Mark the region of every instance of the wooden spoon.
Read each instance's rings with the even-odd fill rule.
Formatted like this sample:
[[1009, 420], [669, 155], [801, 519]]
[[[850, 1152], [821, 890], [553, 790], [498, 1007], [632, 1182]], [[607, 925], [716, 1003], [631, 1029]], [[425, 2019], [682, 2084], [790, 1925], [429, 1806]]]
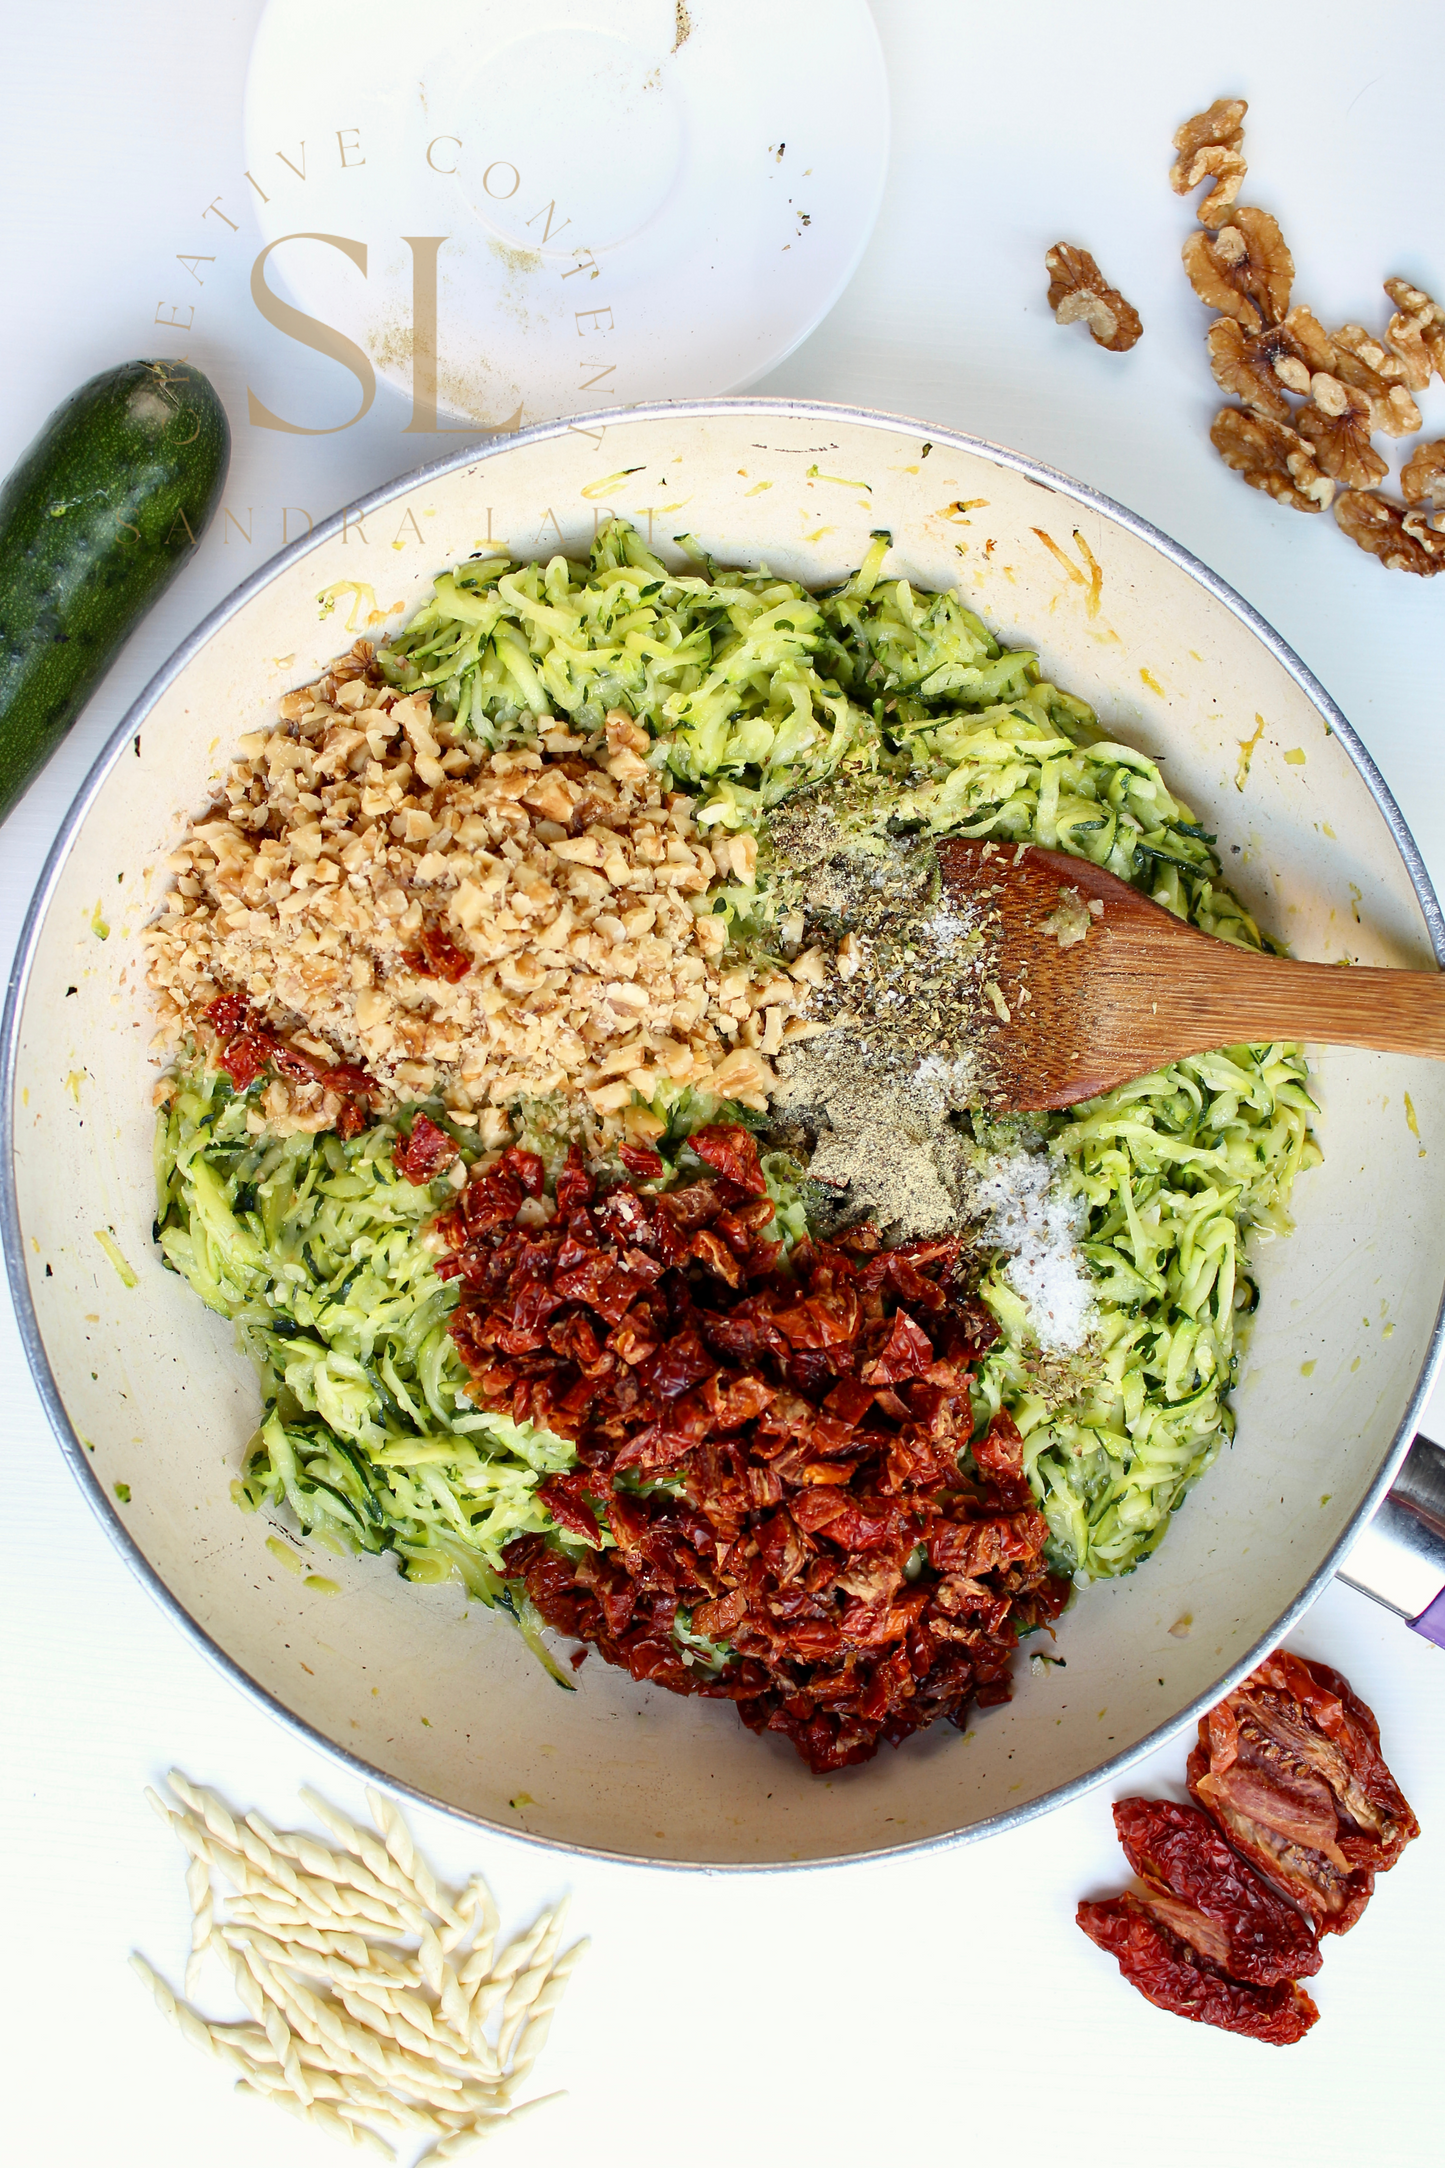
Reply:
[[1445, 1059], [1445, 977], [1438, 973], [1306, 963], [1263, 956], [1202, 933], [1086, 859], [1039, 847], [951, 840], [937, 847], [946, 887], [982, 924], [989, 972], [1009, 1017], [984, 1015], [986, 1097], [994, 1106], [1021, 1111], [1061, 1108], [1095, 1096], [1185, 1056], [1231, 1045], [1309, 1040]]

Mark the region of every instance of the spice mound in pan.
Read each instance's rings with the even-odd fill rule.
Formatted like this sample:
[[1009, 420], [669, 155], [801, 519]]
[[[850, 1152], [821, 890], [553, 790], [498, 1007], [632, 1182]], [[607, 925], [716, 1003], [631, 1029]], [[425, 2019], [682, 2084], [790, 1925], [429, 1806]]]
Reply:
[[[578, 1467], [539, 1492], [570, 1541], [523, 1537], [505, 1555], [546, 1621], [646, 1681], [732, 1701], [750, 1729], [782, 1732], [817, 1773], [862, 1761], [943, 1716], [962, 1728], [968, 1703], [1007, 1700], [1010, 1658], [1020, 1630], [1050, 1624], [1069, 1591], [1042, 1563], [1048, 1525], [1033, 1506], [1014, 1424], [1002, 1415], [959, 1467], [972, 1427], [969, 1376], [997, 1329], [956, 1280], [960, 1244], [948, 1238], [882, 1251], [872, 1227], [853, 1228], [839, 1244], [799, 1243], [783, 1271], [755, 1143], [743, 1128], [715, 1124], [690, 1140], [710, 1174], [660, 1195], [624, 1185], [599, 1196], [576, 1151], [557, 1185], [556, 1217], [540, 1227], [526, 1204], [542, 1193], [541, 1160], [517, 1149], [469, 1187], [438, 1225], [452, 1249], [441, 1268], [465, 1289], [450, 1326], [483, 1406], [546, 1425], [576, 1442]], [[663, 1174], [658, 1155], [630, 1146], [623, 1153], [636, 1183]]]

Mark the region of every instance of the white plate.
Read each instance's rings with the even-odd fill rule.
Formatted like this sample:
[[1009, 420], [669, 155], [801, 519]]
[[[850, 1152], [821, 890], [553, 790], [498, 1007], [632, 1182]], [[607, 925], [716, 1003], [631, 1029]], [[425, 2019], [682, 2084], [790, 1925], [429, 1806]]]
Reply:
[[457, 417], [483, 429], [647, 399], [721, 393], [751, 383], [800, 342], [832, 306], [857, 264], [877, 216], [888, 158], [889, 104], [882, 54], [865, 0], [534, 0], [523, 11], [497, 0], [269, 0], [252, 52], [245, 101], [246, 159], [267, 255], [264, 281], [326, 327], [305, 339], [342, 359], [336, 334], [359, 345], [380, 376], [412, 395], [416, 428]]

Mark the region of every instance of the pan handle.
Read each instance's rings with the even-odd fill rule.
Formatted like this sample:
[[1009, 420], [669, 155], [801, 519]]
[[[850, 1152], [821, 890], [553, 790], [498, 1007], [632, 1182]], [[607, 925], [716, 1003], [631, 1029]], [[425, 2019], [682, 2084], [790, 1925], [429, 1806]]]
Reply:
[[1434, 1645], [1445, 1649], [1445, 1448], [1418, 1434], [1390, 1491], [1336, 1576], [1389, 1608]]

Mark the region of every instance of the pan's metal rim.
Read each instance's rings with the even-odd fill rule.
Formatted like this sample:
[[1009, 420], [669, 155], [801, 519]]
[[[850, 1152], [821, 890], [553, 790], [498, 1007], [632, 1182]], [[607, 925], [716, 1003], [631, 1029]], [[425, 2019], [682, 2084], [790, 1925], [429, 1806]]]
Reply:
[[424, 484], [515, 449], [598, 425], [745, 413], [760, 420], [862, 425], [985, 458], [1102, 515], [1149, 545], [1206, 590], [1252, 633], [1313, 703], [1360, 773], [1395, 842], [1418, 901], [1438, 963], [1445, 967], [1445, 918], [1418, 846], [1375, 762], [1323, 685], [1265, 619], [1212, 570], [1152, 523], [1067, 475], [1001, 445], [906, 416], [821, 402], [763, 398], [722, 398], [646, 405], [547, 422], [428, 463], [377, 488], [274, 556], [208, 614], [149, 682], [101, 751], [60, 827], [30, 905], [9, 976], [0, 1035], [0, 1232], [20, 1337], [45, 1411], [76, 1480], [122, 1557], [149, 1593], [226, 1678], [306, 1743], [339, 1761], [357, 1776], [494, 1833], [550, 1851], [622, 1865], [714, 1874], [776, 1874], [867, 1865], [902, 1856], [948, 1850], [1016, 1829], [1119, 1778], [1198, 1719], [1296, 1625], [1325, 1589], [1361, 1529], [1379, 1505], [1407, 1451], [1445, 1350], [1445, 1288], [1407, 1411], [1375, 1479], [1338, 1542], [1266, 1633], [1205, 1692], [1130, 1748], [1033, 1800], [960, 1830], [861, 1852], [800, 1861], [726, 1862], [648, 1858], [526, 1831], [469, 1811], [375, 1767], [286, 1706], [212, 1639], [146, 1559], [110, 1502], [69, 1419], [48, 1360], [30, 1292], [19, 1214], [15, 1164], [15, 1083], [20, 1021], [41, 927], [74, 839], [115, 764], [155, 703], [213, 637], [259, 590], [354, 521]]

